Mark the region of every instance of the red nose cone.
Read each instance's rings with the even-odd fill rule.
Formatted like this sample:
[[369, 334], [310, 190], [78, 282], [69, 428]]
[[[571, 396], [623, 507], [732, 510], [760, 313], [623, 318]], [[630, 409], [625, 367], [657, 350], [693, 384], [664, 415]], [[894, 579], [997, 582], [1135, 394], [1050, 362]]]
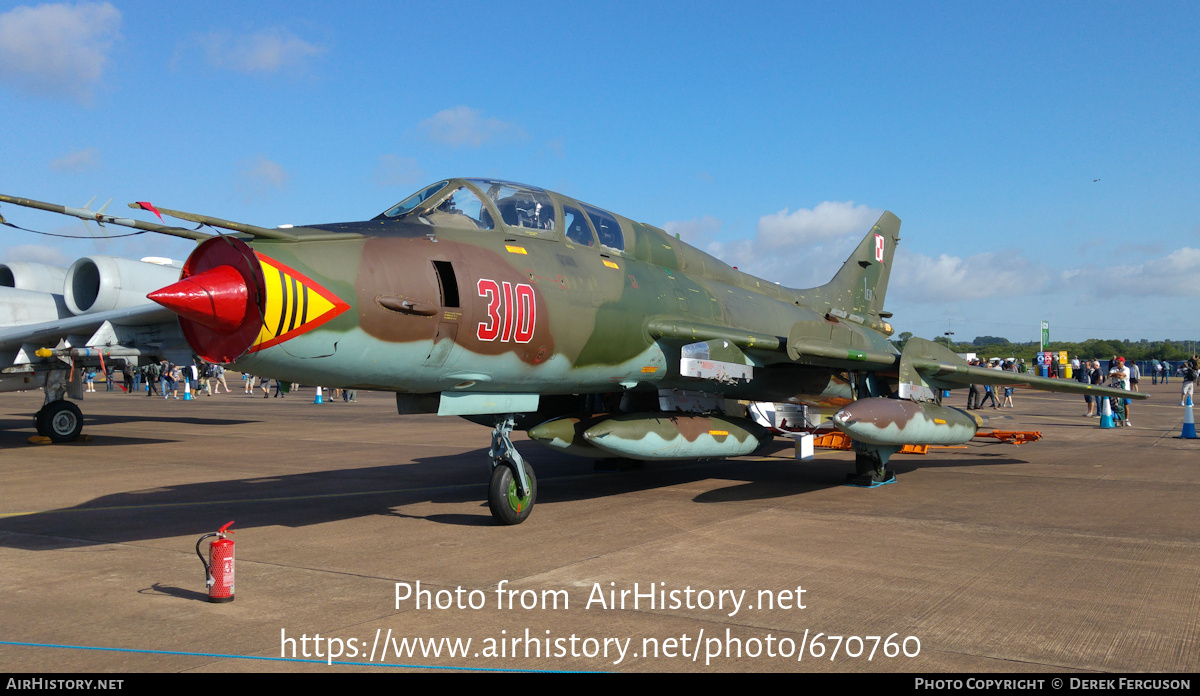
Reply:
[[231, 265], [222, 265], [188, 277], [172, 285], [150, 293], [147, 297], [183, 317], [220, 332], [231, 332], [241, 326], [246, 314], [248, 287], [241, 273]]

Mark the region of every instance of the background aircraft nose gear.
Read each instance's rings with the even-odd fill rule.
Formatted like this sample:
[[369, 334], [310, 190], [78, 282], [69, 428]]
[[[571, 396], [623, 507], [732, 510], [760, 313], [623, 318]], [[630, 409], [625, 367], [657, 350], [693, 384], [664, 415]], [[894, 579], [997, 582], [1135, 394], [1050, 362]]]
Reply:
[[81, 410], [74, 404], [65, 400], [56, 400], [47, 404], [36, 413], [35, 420], [37, 432], [57, 443], [75, 441], [79, 436], [83, 426], [83, 420]]
[[488, 496], [489, 507], [496, 522], [507, 525], [519, 524], [528, 517], [536, 500], [536, 479], [533, 472], [511, 442], [510, 436], [515, 420], [514, 413], [496, 417], [496, 425], [492, 434], [492, 445], [489, 451], [492, 470]]

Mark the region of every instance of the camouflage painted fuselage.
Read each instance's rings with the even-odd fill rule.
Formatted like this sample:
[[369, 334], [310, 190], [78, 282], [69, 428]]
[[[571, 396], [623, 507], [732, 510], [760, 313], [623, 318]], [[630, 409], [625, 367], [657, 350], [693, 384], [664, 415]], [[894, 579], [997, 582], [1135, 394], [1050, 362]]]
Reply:
[[[607, 393], [625, 389], [669, 388], [723, 393], [727, 397], [840, 405], [853, 398], [836, 365], [796, 365], [774, 345], [756, 351], [755, 339], [782, 342], [798, 321], [819, 338], [841, 329], [848, 345], [882, 353], [893, 352], [877, 316], [855, 325], [827, 315], [833, 301], [812, 291], [792, 290], [745, 274], [653, 227], [620, 218], [626, 250], [573, 243], [558, 233], [499, 225], [493, 230], [438, 227], [403, 218], [311, 227], [324, 241], [284, 242], [258, 239], [251, 243], [257, 254], [282, 269], [279, 280], [267, 277], [267, 294], [281, 294], [281, 302], [268, 302], [262, 319], [264, 338], [280, 338], [294, 325], [295, 336], [241, 356], [232, 364], [251, 373], [305, 383], [415, 393], [460, 391], [553, 394]], [[697, 326], [735, 333], [746, 348], [744, 362], [756, 367], [753, 378], [718, 385], [680, 373], [680, 347], [711, 336], [687, 337]], [[304, 278], [342, 300], [349, 308], [311, 330], [299, 331], [300, 301], [308, 296], [300, 285], [289, 285], [288, 275]], [[654, 335], [650, 326], [674, 326], [672, 335]]]

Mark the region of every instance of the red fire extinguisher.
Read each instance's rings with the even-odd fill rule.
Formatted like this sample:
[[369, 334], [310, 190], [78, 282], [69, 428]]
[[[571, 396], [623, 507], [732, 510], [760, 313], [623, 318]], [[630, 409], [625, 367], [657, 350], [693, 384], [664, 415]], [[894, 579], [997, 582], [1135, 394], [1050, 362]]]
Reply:
[[[196, 552], [205, 568], [206, 574], [206, 583], [209, 595], [209, 601], [216, 603], [230, 602], [234, 600], [234, 542], [226, 536], [234, 532], [227, 530], [235, 521], [230, 521], [214, 533], [206, 534], [199, 538], [196, 544]], [[200, 550], [200, 543], [211, 537], [219, 537], [210, 544], [208, 562]]]

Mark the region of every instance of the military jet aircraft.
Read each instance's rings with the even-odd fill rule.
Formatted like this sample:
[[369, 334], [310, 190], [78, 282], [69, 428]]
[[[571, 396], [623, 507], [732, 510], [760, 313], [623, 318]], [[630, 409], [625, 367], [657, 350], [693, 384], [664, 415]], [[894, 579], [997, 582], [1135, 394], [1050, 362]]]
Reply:
[[[181, 280], [148, 296], [178, 314], [184, 335], [198, 356], [255, 374], [311, 384], [396, 392], [398, 412], [458, 415], [493, 425], [489, 506], [497, 522], [514, 525], [527, 518], [536, 501], [537, 479], [509, 438], [515, 428], [542, 444], [570, 454], [655, 460], [732, 457], [751, 453], [771, 438], [737, 400], [803, 403], [838, 411], [832, 420], [856, 443], [856, 472], [847, 478], [864, 486], [892, 480], [887, 459], [905, 444], [954, 444], [969, 440], [981, 422], [969, 413], [941, 405], [943, 390], [988, 383], [1139, 398], [1137, 393], [972, 367], [939, 344], [912, 338], [900, 354], [888, 339], [893, 332], [883, 305], [901, 221], [889, 212], [883, 214], [828, 284], [794, 290], [744, 273], [656, 228], [541, 188], [500, 180], [457, 178], [433, 183], [368, 221], [266, 228], [135, 203], [140, 208], [234, 232], [222, 234], [106, 217], [102, 220], [198, 240], [200, 244], [185, 262]], [[1, 201], [61, 212], [52, 204], [0, 196]]]
[[83, 428], [82, 410], [70, 400], [83, 400], [83, 373], [88, 369], [118, 366], [126, 370], [136, 368], [140, 360], [165, 358], [181, 363], [191, 362], [191, 351], [184, 340], [175, 314], [146, 299], [146, 293], [178, 278], [181, 262], [152, 258], [141, 261], [103, 255], [81, 257], [68, 268], [29, 262], [0, 263], [0, 392], [43, 388], [46, 400], [33, 419], [38, 433], [56, 443], [76, 440]]

